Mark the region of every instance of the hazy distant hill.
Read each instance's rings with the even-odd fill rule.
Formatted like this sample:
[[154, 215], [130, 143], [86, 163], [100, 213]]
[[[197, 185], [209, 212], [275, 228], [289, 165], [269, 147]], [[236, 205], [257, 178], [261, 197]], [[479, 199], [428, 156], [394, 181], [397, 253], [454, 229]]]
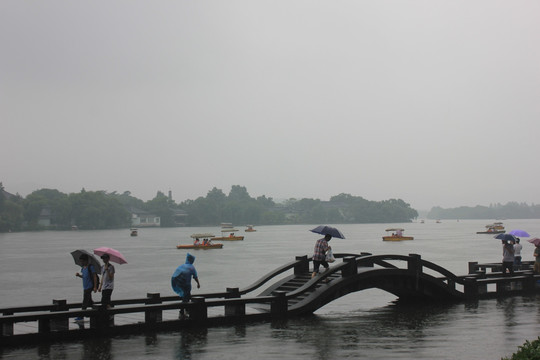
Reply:
[[478, 205], [474, 207], [461, 207], [445, 209], [438, 207], [433, 207], [427, 215], [427, 218], [432, 219], [536, 219], [540, 218], [540, 205], [528, 205], [525, 203], [510, 202], [504, 205], [500, 204], [492, 204], [489, 206], [484, 206]]

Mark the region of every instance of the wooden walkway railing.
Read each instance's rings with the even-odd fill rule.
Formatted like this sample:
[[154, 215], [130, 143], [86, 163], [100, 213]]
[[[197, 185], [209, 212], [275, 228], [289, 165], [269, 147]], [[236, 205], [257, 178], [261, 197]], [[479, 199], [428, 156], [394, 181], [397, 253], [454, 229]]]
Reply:
[[[363, 253], [359, 254], [340, 254], [334, 255], [342, 262], [336, 262], [329, 270], [313, 279], [309, 276], [312, 259], [304, 255], [270, 272], [245, 288], [228, 288], [223, 292], [199, 294], [188, 303], [182, 303], [178, 296], [161, 296], [157, 293], [149, 293], [143, 298], [114, 300], [112, 309], [96, 309], [81, 310], [82, 303], [68, 303], [64, 300], [53, 300], [51, 305], [0, 308], [0, 346], [13, 345], [39, 341], [66, 340], [95, 336], [109, 336], [150, 331], [175, 330], [186, 327], [223, 325], [255, 320], [267, 320], [312, 312], [327, 302], [317, 303], [317, 298], [330, 295], [336, 298], [357, 290], [366, 277], [376, 278], [415, 279], [406, 283], [412, 284], [408, 292], [418, 290], [417, 296], [430, 296], [421, 292], [427, 285], [436, 286], [444, 291], [454, 300], [473, 300], [494, 297], [518, 295], [540, 292], [537, 282], [540, 276], [532, 272], [532, 262], [524, 262], [522, 269], [511, 276], [502, 276], [500, 263], [480, 264], [470, 261], [468, 275], [459, 276], [431, 262], [421, 259], [420, 255], [376, 255]], [[178, 319], [179, 309], [185, 309], [190, 315], [188, 320]], [[87, 317], [89, 322], [74, 322], [75, 317]], [[321, 284], [327, 278], [333, 279], [329, 284]], [[265, 290], [260, 289], [272, 280]], [[246, 295], [258, 291], [257, 295]], [[316, 299], [310, 302], [306, 298]]]

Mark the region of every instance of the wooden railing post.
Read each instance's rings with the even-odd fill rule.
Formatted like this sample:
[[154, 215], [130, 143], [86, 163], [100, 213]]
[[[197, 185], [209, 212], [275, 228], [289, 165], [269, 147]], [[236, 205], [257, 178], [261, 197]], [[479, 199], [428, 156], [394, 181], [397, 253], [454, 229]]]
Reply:
[[423, 271], [421, 261], [421, 256], [418, 254], [409, 254], [408, 265], [408, 270], [413, 273], [415, 274], [419, 274]]
[[51, 329], [50, 322], [50, 318], [43, 317], [38, 319], [38, 332], [41, 334], [45, 333], [49, 333]]
[[302, 256], [297, 256], [296, 258], [297, 264], [295, 264], [294, 269], [294, 274], [296, 275], [309, 272], [309, 264], [308, 257], [309, 256], [306, 255]]
[[[14, 334], [14, 324], [12, 321], [2, 322], [2, 336], [13, 336]], [[11, 312], [5, 312], [1, 315], [6, 316], [13, 315], [13, 313]]]
[[420, 274], [421, 274], [423, 270], [421, 262], [421, 256], [418, 254], [409, 254], [408, 265], [408, 271], [414, 276], [415, 280], [414, 289], [418, 290], [420, 286]]
[[510, 281], [504, 279], [496, 282], [496, 290], [497, 294], [505, 293], [509, 291], [510, 289]]
[[280, 315], [284, 315], [287, 313], [288, 309], [288, 302], [285, 291], [275, 291], [274, 294], [275, 294], [275, 298], [271, 303], [271, 313], [273, 314]]
[[464, 292], [466, 297], [472, 299], [476, 298], [478, 294], [477, 278], [473, 277], [465, 277], [464, 280]]
[[193, 304], [190, 309], [189, 312], [189, 316], [190, 320], [207, 320], [208, 316], [207, 310], [207, 306], [205, 302], [205, 298], [203, 297], [196, 296], [191, 299]]
[[344, 257], [343, 262], [347, 264], [345, 266], [342, 270], [342, 276], [345, 277], [353, 275], [356, 275], [358, 272], [358, 268], [356, 258], [352, 256], [348, 257]]
[[477, 268], [478, 262], [468, 262], [468, 274], [475, 274], [478, 270], [478, 266]]
[[[225, 304], [225, 316], [245, 315], [245, 303], [233, 303], [229, 304]], [[226, 297], [227, 299], [234, 298], [240, 298], [239, 288], [226, 288], [227, 293]]]
[[[65, 331], [69, 329], [69, 318], [66, 316], [67, 317], [63, 318], [52, 319], [50, 325], [51, 331]], [[59, 300], [53, 299], [53, 305], [55, 305], [53, 309], [51, 309], [51, 312], [67, 311], [69, 309], [67, 305], [67, 301], [65, 300]]]
[[[365, 262], [367, 261], [362, 260], [362, 266], [367, 267], [374, 267], [374, 265], [373, 261]], [[365, 257], [370, 256], [373, 254], [365, 252], [361, 252], [360, 257]]]
[[[151, 310], [146, 310], [145, 313], [145, 321], [146, 323], [150, 323], [161, 322], [162, 320], [162, 311], [160, 310], [153, 309]], [[147, 299], [144, 304], [161, 304], [162, 302], [161, 298], [160, 297], [160, 293], [147, 293]]]

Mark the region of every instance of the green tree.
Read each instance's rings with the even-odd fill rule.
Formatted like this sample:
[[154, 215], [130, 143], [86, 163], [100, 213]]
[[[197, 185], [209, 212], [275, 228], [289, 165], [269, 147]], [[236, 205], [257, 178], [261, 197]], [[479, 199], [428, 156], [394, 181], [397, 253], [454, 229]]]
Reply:
[[173, 209], [175, 206], [174, 202], [167, 196], [162, 192], [158, 191], [155, 197], [151, 200], [145, 203], [145, 210], [160, 217], [160, 222], [162, 227], [173, 227], [175, 226]]
[[10, 195], [8, 199], [8, 193], [4, 189], [3, 185], [0, 181], [0, 232], [20, 231], [22, 229], [23, 219], [23, 211], [22, 200], [20, 196], [11, 196]]
[[71, 204], [72, 211], [71, 215], [72, 223], [82, 229], [108, 229], [126, 227], [130, 225], [130, 214], [116, 198], [107, 195], [104, 191], [88, 192], [83, 189], [77, 194], [70, 194], [68, 198]]

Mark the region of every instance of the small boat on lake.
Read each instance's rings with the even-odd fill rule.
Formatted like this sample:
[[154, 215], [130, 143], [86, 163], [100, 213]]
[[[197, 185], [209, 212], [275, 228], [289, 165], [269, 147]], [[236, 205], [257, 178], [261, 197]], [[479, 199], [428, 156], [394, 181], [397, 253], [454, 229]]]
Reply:
[[505, 229], [502, 222], [494, 222], [496, 223], [485, 225], [486, 229], [485, 231], [477, 232], [477, 234], [495, 234], [504, 233], [505, 231]]
[[401, 228], [390, 228], [385, 230], [385, 231], [390, 232], [392, 232], [392, 235], [388, 236], [384, 236], [382, 237], [383, 241], [397, 241], [408, 240], [412, 240], [415, 238], [411, 236], [404, 236], [403, 233], [405, 230]]
[[[233, 223], [221, 223], [221, 228], [222, 236], [218, 237], [212, 237], [211, 240], [230, 241], [235, 241], [244, 240], [244, 236], [237, 236], [234, 234], [240, 230], [234, 228], [232, 224]], [[229, 233], [229, 235], [225, 236], [226, 233]]]
[[[212, 243], [211, 238], [215, 235], [208, 233], [198, 233], [193, 235], [192, 233], [191, 238], [195, 239], [193, 244], [177, 245], [177, 249], [198, 249], [202, 250], [213, 249], [221, 249], [224, 245], [220, 243]], [[202, 241], [199, 239], [203, 239]]]
[[138, 236], [138, 229], [135, 228], [131, 228], [130, 231], [130, 236], [135, 237], [133, 236]]
[[253, 225], [247, 225], [247, 229], [246, 227], [245, 232], [254, 232], [258, 230], [253, 229]]
[[237, 235], [233, 234], [239, 230], [233, 228], [231, 229], [222, 229], [221, 231], [222, 233], [226, 233], [228, 232], [229, 234], [230, 235], [226, 236], [223, 234], [222, 235], [221, 237], [214, 237], [210, 239], [213, 240], [218, 240], [233, 241], [244, 240], [244, 236], [235, 236]]
[[219, 243], [215, 243], [217, 244], [203, 245], [187, 245], [189, 244], [183, 245], [176, 245], [177, 249], [193, 249], [202, 250], [215, 249], [219, 249], [223, 248], [223, 244]]

